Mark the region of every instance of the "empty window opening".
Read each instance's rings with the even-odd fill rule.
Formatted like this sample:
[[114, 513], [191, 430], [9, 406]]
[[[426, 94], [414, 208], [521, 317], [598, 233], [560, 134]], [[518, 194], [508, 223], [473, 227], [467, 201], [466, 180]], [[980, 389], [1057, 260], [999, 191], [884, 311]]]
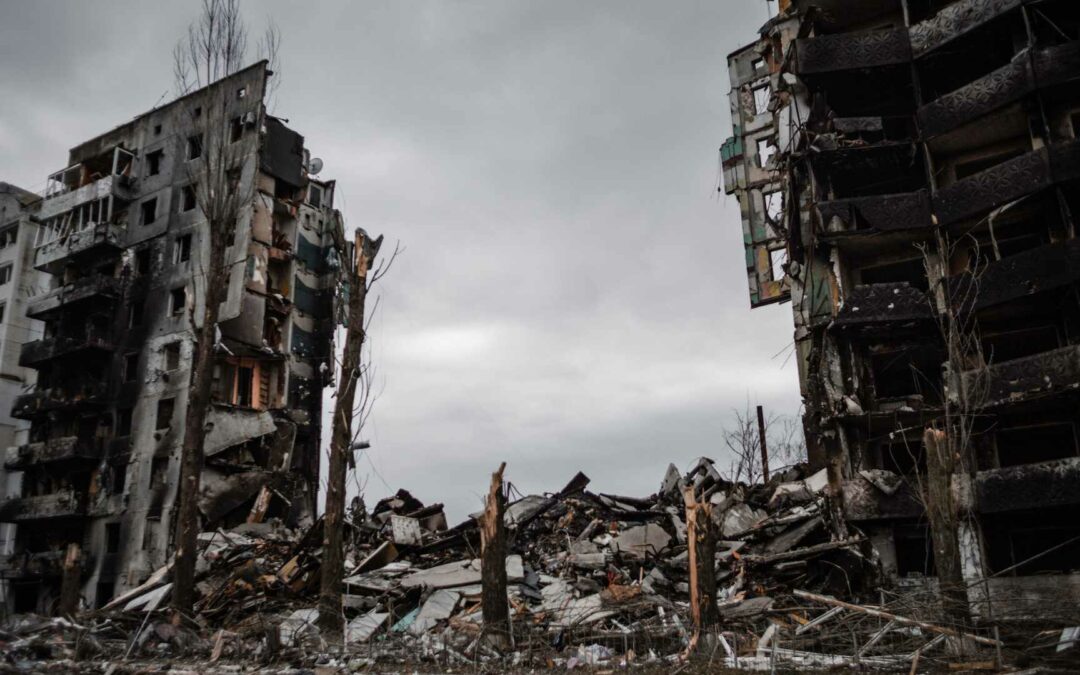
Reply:
[[163, 157], [163, 150], [155, 150], [155, 151], [148, 153], [146, 157], [147, 161], [147, 175], [152, 176], [158, 175], [161, 170], [161, 164]]
[[999, 363], [1034, 355], [1053, 350], [1059, 347], [1058, 331], [1054, 325], [1043, 325], [1041, 326], [1031, 326], [1015, 330], [995, 333], [984, 333], [982, 341], [983, 357], [987, 364]]
[[176, 238], [174, 246], [174, 264], [178, 264], [186, 262], [190, 259], [192, 238], [192, 234], [187, 234]]
[[763, 200], [766, 217], [770, 223], [777, 224], [781, 222], [783, 210], [783, 203], [782, 192], [778, 190], [763, 193]]
[[152, 198], [145, 201], [141, 204], [141, 225], [148, 225], [154, 222], [157, 216], [157, 198]]
[[925, 474], [926, 470], [926, 461], [925, 450], [920, 439], [915, 438], [906, 442], [902, 439], [898, 441], [889, 443], [882, 443], [878, 448], [878, 468], [901, 475], [910, 476]]
[[237, 98], [242, 99], [246, 97], [247, 93], [247, 87], [245, 86], [237, 89]]
[[860, 273], [862, 284], [876, 284], [906, 282], [912, 286], [926, 292], [929, 287], [923, 260], [919, 258], [912, 259], [871, 267], [863, 268]]
[[111, 484], [110, 492], [113, 494], [123, 494], [126, 485], [127, 469], [127, 464], [115, 464], [110, 467], [109, 473]]
[[187, 138], [187, 159], [191, 160], [199, 158], [202, 154], [203, 144], [203, 139], [201, 134], [191, 136]]
[[144, 525], [142, 547], [143, 550], [150, 550], [154, 548], [157, 537], [157, 533], [160, 527], [160, 520], [155, 518], [148, 518]]
[[751, 67], [754, 73], [758, 73], [764, 70], [766, 64], [764, 58], [754, 59], [751, 63]]
[[153, 457], [151, 462], [150, 485], [151, 490], [166, 485], [167, 472], [169, 463], [169, 459], [166, 455], [165, 457]]
[[769, 85], [765, 84], [752, 89], [754, 109], [754, 114], [759, 115], [767, 112], [771, 93]]
[[880, 398], [895, 398], [921, 396], [928, 401], [937, 401], [940, 397], [941, 374], [940, 370], [942, 359], [930, 350], [904, 350], [871, 355], [871, 366], [876, 396]]
[[186, 305], [186, 287], [181, 287], [172, 290], [170, 293], [170, 315], [175, 317], [183, 315]]
[[322, 204], [323, 192], [322, 187], [314, 184], [310, 184], [308, 192], [308, 203], [316, 208], [320, 208]]
[[243, 122], [241, 117], [236, 117], [230, 120], [229, 134], [230, 142], [233, 143], [237, 142], [242, 138], [243, 132]]
[[200, 106], [196, 106], [193, 111], [193, 116], [197, 118], [201, 117], [202, 111], [202, 107]]
[[124, 408], [116, 411], [116, 437], [121, 438], [126, 437], [131, 435], [132, 428], [133, 412], [133, 408]]
[[166, 371], [174, 371], [180, 368], [181, 342], [173, 342], [164, 346], [164, 365]]
[[756, 140], [756, 148], [759, 168], [766, 168], [770, 159], [776, 154], [776, 147], [771, 138], [765, 138]]
[[239, 367], [237, 370], [237, 382], [236, 405], [243, 407], [252, 407], [253, 403], [253, 387], [254, 369], [249, 367]]
[[162, 130], [162, 125], [160, 124], [156, 124], [155, 126], [154, 124], [153, 132], [155, 136], [159, 136], [161, 134]]
[[955, 169], [955, 176], [958, 181], [991, 168], [1025, 153], [1024, 149], [1016, 149], [990, 156], [957, 163]]
[[0, 232], [0, 250], [14, 245], [17, 241], [18, 227], [12, 227]]
[[935, 571], [933, 550], [927, 527], [918, 525], [897, 526], [894, 531], [894, 540], [897, 568], [897, 572], [900, 577], [915, 576], [935, 576]]
[[181, 193], [181, 212], [187, 212], [193, 210], [197, 206], [196, 189], [192, 183], [192, 185], [183, 186]]
[[997, 431], [995, 438], [999, 466], [1004, 467], [1075, 457], [1077, 453], [1077, 443], [1073, 424], [1069, 422], [1019, 427], [1002, 428]]
[[124, 356], [123, 371], [123, 378], [124, 382], [132, 382], [137, 379], [138, 369], [138, 364], [139, 352], [132, 352]]
[[4, 319], [6, 312], [6, 303], [0, 303], [0, 323], [2, 323]]
[[[982, 531], [985, 538], [988, 561], [992, 573], [999, 573], [1015, 565], [1019, 566], [1003, 574], [1007, 576], [1023, 576], [1040, 574], [1048, 572], [1066, 572], [1080, 569], [1080, 523], [1076, 520], [1074, 507], [1041, 509], [1036, 512], [1023, 512], [983, 518]], [[1044, 553], [1034, 561], [1030, 559]]]
[[120, 523], [107, 523], [105, 527], [106, 549], [106, 553], [118, 553], [120, 549], [121, 536]]
[[136, 327], [142, 325], [144, 312], [142, 299], [134, 299], [129, 309], [128, 324], [130, 328]]
[[769, 251], [770, 259], [770, 273], [772, 281], [780, 281], [784, 279], [786, 273], [784, 267], [788, 261], [788, 255], [786, 247], [782, 248], [776, 249]]
[[10, 264], [0, 267], [0, 286], [6, 285], [11, 281], [13, 270], [13, 266]]
[[141, 276], [149, 273], [151, 264], [151, 251], [149, 247], [136, 250], [135, 257], [135, 273]]
[[156, 414], [155, 429], [160, 430], [168, 429], [171, 426], [174, 409], [174, 398], [165, 398], [158, 401]]

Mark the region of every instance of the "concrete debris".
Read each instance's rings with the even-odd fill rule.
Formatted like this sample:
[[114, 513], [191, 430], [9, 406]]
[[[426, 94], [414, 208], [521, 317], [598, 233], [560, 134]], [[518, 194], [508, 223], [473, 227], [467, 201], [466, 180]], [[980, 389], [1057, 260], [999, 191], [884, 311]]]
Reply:
[[[945, 665], [954, 653], [936, 641], [962, 638], [975, 647], [996, 650], [998, 643], [984, 628], [958, 631], [927, 610], [884, 604], [868, 536], [853, 531], [836, 532], [825, 514], [832, 513], [828, 491], [803, 466], [780, 473], [764, 486], [725, 482], [710, 461], [702, 459], [675, 480], [669, 468], [659, 493], [643, 498], [591, 493], [582, 474], [557, 493], [527, 496], [507, 505], [507, 597], [516, 648], [504, 653], [485, 642], [478, 529], [474, 518], [447, 529], [440, 504], [429, 508], [403, 489], [368, 512], [359, 504], [348, 521], [342, 611], [347, 622], [342, 644], [319, 632], [317, 604], [322, 539], [320, 520], [303, 532], [252, 523], [202, 534], [195, 622], [174, 622], [167, 609], [170, 570], [163, 568], [106, 608], [71, 621], [17, 616], [0, 631], [0, 646], [13, 660], [70, 659], [81, 653], [101, 663], [120, 658], [186, 660], [202, 672], [237, 661], [246, 665], [280, 663], [332, 673], [396, 663], [393, 669], [431, 671], [484, 663], [486, 670], [645, 666], [668, 670], [687, 658], [694, 646], [714, 645], [722, 666], [744, 668], [823, 668], [838, 665], [908, 669], [916, 656], [922, 668]], [[714, 505], [716, 604], [720, 632], [699, 635], [690, 613], [690, 564], [683, 497], [670, 487], [689, 486], [697, 499]], [[1058, 629], [1044, 639], [1046, 653], [1074, 654], [1075, 631]], [[978, 660], [969, 650], [966, 662]]]

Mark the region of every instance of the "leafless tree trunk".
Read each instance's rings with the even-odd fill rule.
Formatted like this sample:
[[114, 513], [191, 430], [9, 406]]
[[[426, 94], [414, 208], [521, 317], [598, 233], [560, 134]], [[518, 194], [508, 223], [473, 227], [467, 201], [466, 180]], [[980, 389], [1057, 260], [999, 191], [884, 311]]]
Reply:
[[[345, 508], [346, 476], [351, 456], [354, 436], [353, 425], [356, 414], [356, 397], [358, 387], [368, 391], [362, 378], [362, 349], [365, 338], [365, 308], [368, 285], [368, 272], [382, 242], [382, 236], [373, 241], [361, 228], [356, 231], [356, 260], [349, 273], [349, 315], [338, 391], [337, 391], [329, 456], [327, 489], [323, 525], [323, 549], [320, 573], [319, 626], [330, 637], [341, 638], [343, 629], [342, 600], [342, 585], [344, 556], [343, 527]], [[361, 407], [364, 401], [364, 393], [361, 393]]]
[[693, 487], [687, 487], [684, 492], [684, 500], [686, 512], [687, 538], [689, 559], [691, 615], [695, 626], [695, 639], [715, 626], [719, 621], [716, 598], [715, 563], [715, 540], [712, 513], [712, 506], [708, 501], [700, 502], [695, 499]]
[[202, 297], [202, 317], [196, 317], [197, 302], [189, 302], [189, 314], [195, 337], [181, 457], [181, 466], [175, 536], [174, 586], [172, 592], [172, 608], [180, 613], [190, 613], [193, 604], [197, 538], [200, 528], [198, 497], [204, 461], [205, 426], [209, 408], [220, 303], [226, 298], [230, 273], [226, 255], [242, 210], [251, 201], [253, 180], [241, 181], [246, 149], [250, 149], [251, 143], [231, 143], [228, 137], [227, 92], [223, 86], [211, 86], [215, 81], [241, 69], [246, 49], [246, 29], [241, 18], [237, 0], [203, 0], [201, 17], [189, 27], [187, 41], [181, 41], [174, 51], [174, 70], [176, 86], [180, 93], [187, 93], [194, 86], [208, 86], [201, 95], [203, 114], [192, 118], [194, 130], [202, 135], [200, 161], [192, 163], [190, 171], [197, 206], [205, 221], [202, 233], [209, 240], [193, 278], [193, 298]]
[[504, 521], [505, 499], [503, 491], [503, 474], [506, 465], [504, 461], [497, 471], [493, 473], [484, 511], [480, 519], [481, 544], [482, 608], [485, 629], [492, 644], [498, 649], [509, 648], [509, 618], [505, 561], [506, 547]]
[[923, 438], [927, 466], [926, 497], [926, 510], [930, 528], [935, 563], [944, 613], [954, 624], [966, 625], [969, 621], [968, 601], [963, 577], [959, 544], [959, 519], [951, 488], [951, 480], [956, 467], [956, 460], [945, 432], [937, 429], [927, 429]]

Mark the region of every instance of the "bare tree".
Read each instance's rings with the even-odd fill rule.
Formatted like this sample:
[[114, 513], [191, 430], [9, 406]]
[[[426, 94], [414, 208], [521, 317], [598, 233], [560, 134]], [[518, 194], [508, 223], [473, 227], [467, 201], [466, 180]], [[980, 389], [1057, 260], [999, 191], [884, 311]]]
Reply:
[[[762, 479], [761, 451], [760, 436], [756, 415], [747, 401], [745, 410], [733, 409], [734, 423], [723, 430], [723, 440], [731, 455], [728, 475], [728, 479], [734, 482], [756, 483]], [[777, 469], [806, 461], [806, 450], [801, 426], [794, 417], [772, 414], [765, 419], [766, 440], [771, 462]]]
[[204, 220], [201, 232], [204, 241], [192, 281], [192, 302], [188, 303], [194, 342], [190, 384], [185, 419], [175, 536], [173, 609], [181, 613], [190, 612], [193, 603], [197, 537], [200, 528], [198, 501], [215, 352], [218, 348], [219, 305], [226, 299], [232, 265], [226, 259], [239, 219], [254, 197], [254, 178], [242, 176], [246, 165], [253, 166], [258, 143], [252, 137], [241, 143], [230, 137], [228, 106], [231, 97], [221, 79], [242, 69], [247, 48], [247, 31], [240, 13], [238, 0], [203, 0], [199, 18], [189, 26], [186, 38], [179, 41], [174, 51], [174, 78], [178, 95], [192, 94], [194, 100], [187, 106], [193, 134], [189, 140], [194, 161], [189, 163], [189, 184], [187, 188]]

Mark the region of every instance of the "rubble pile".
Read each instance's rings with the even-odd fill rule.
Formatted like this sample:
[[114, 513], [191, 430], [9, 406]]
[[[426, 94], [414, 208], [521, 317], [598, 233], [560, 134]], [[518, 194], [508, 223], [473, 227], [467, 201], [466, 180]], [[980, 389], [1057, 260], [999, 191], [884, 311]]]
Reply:
[[[931, 602], [917, 606], [898, 598], [892, 604], [877, 584], [873, 550], [862, 536], [831, 520], [824, 470], [809, 476], [803, 466], [791, 469], [763, 485], [735, 484], [724, 480], [711, 461], [702, 457], [686, 475], [670, 465], [658, 493], [642, 498], [589, 492], [589, 478], [579, 473], [557, 493], [512, 496], [504, 512], [509, 541], [506, 562], [513, 649], [499, 652], [485, 639], [482, 615], [479, 531], [475, 516], [450, 529], [441, 504], [425, 505], [403, 489], [368, 512], [356, 499], [349, 515], [343, 605], [346, 624], [344, 646], [326, 640], [317, 628], [321, 522], [300, 533], [261, 523], [200, 534], [196, 616], [178, 624], [164, 608], [171, 585], [167, 567], [76, 624], [61, 619], [24, 621], [2, 635], [9, 658], [67, 658], [97, 654], [144, 657], [167, 656], [227, 661], [351, 666], [393, 663], [451, 667], [488, 663], [501, 667], [662, 666], [686, 659], [693, 644], [715, 661], [734, 667], [827, 667], [852, 664], [891, 669], [953, 657], [960, 642], [989, 659], [1001, 643], [984, 635], [962, 634], [940, 622]], [[698, 636], [690, 617], [690, 575], [685, 495], [710, 504], [716, 538], [717, 626]], [[855, 604], [870, 597], [874, 605]]]

